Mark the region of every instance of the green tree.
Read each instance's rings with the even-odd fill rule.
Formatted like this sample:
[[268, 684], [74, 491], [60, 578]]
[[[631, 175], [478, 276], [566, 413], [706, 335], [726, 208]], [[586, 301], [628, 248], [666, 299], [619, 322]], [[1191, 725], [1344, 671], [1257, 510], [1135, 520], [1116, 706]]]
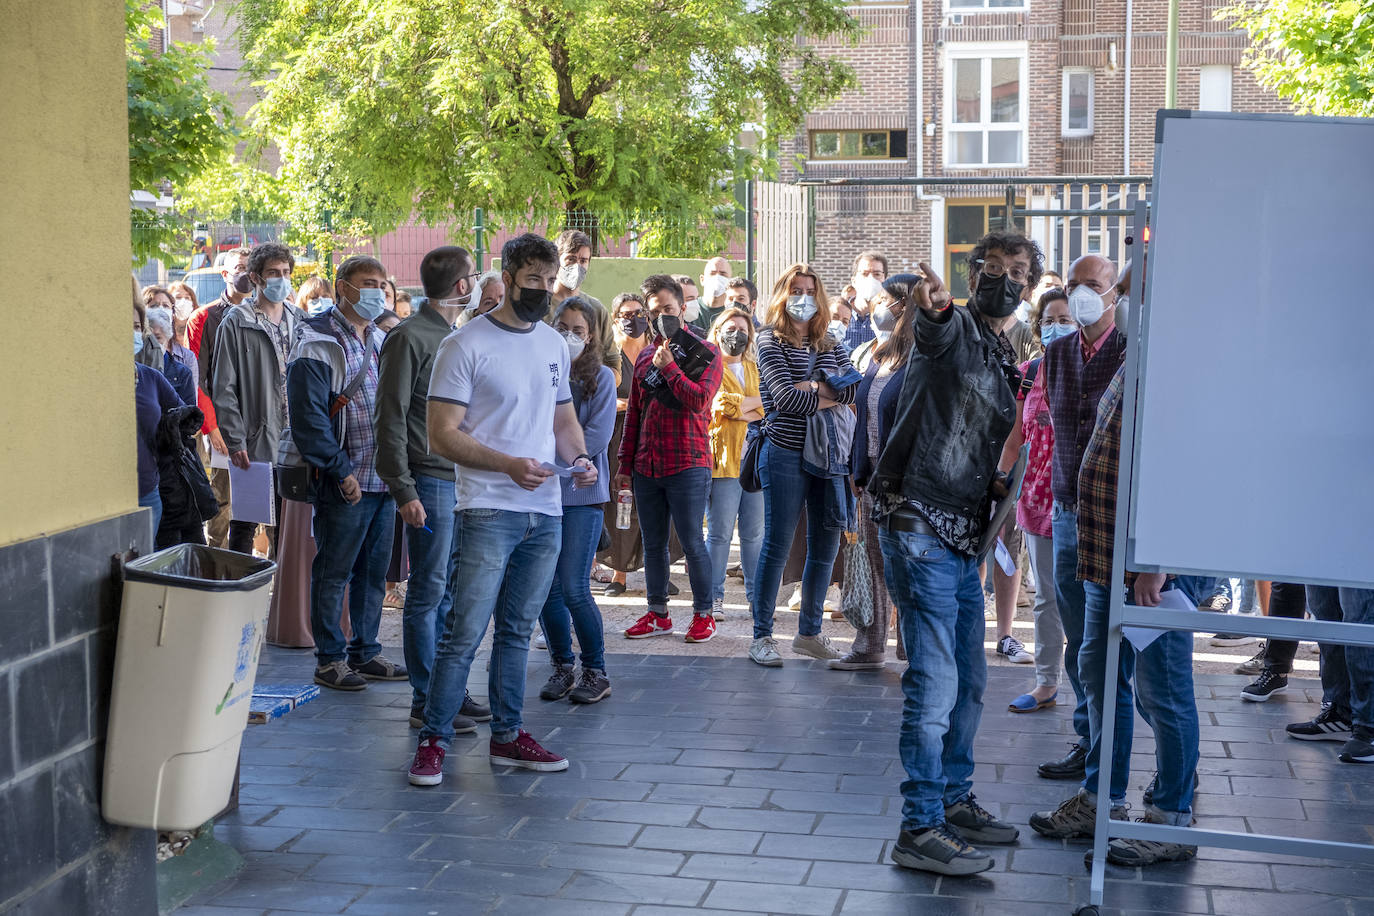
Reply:
[[[282, 181], [290, 188], [296, 219], [318, 224], [326, 213], [363, 216], [374, 231], [385, 231], [412, 214], [430, 222], [467, 218], [476, 205], [518, 219], [533, 217], [586, 226], [588, 214], [617, 215], [617, 231], [632, 227], [650, 235], [697, 224], [731, 201], [727, 179], [733, 171], [762, 169], [778, 138], [796, 130], [805, 112], [855, 84], [850, 67], [798, 43], [798, 36], [856, 38], [860, 28], [841, 0], [268, 0], [239, 2], [241, 48], [263, 94], [254, 112], [255, 127], [283, 153]], [[740, 129], [752, 121], [766, 127], [764, 143], [754, 151], [736, 149]]]
[[[130, 187], [157, 195], [167, 182], [176, 189], [198, 178], [212, 165], [224, 161], [233, 138], [232, 111], [225, 96], [210, 89], [205, 74], [211, 60], [199, 46], [174, 44], [162, 53], [152, 47], [152, 31], [163, 25], [159, 8], [142, 0], [126, 0], [126, 37]], [[138, 264], [156, 257], [169, 257], [172, 248], [189, 240], [190, 222], [175, 212], [163, 213], [131, 206], [132, 254]]]
[[1227, 19], [1248, 32], [1251, 42], [1243, 63], [1255, 73], [1260, 83], [1293, 102], [1299, 113], [1374, 117], [1374, 3], [1354, 0], [1333, 3], [1314, 0], [1277, 0], [1263, 3], [1240, 3], [1217, 12], [1217, 19]]

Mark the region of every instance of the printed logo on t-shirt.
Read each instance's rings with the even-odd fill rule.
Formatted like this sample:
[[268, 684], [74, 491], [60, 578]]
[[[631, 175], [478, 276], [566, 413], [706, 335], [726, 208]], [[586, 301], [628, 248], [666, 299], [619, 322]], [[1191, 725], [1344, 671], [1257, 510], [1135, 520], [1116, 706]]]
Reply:
[[559, 386], [559, 365], [556, 361], [547, 365], [551, 375], [551, 386], [556, 390]]

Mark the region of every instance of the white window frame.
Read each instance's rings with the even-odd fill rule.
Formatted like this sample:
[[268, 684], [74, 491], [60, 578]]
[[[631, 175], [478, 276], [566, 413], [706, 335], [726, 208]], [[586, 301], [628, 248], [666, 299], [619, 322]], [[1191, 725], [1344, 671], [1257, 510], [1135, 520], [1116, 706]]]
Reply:
[[[943, 50], [944, 107], [943, 118], [943, 159], [946, 168], [965, 170], [988, 169], [1026, 168], [1028, 160], [1029, 126], [1028, 42], [1022, 41], [947, 44]], [[1016, 58], [1019, 66], [1018, 81], [1020, 97], [1018, 122], [994, 123], [984, 120], [975, 128], [969, 125], [957, 126], [953, 119], [956, 97], [954, 70], [956, 61], [970, 59], [986, 60], [992, 58]], [[986, 155], [986, 135], [989, 130], [1005, 130], [1014, 128], [1021, 132], [1021, 142], [1017, 162], [980, 163], [976, 164], [954, 162], [953, 157], [956, 146], [954, 134], [980, 130], [984, 135], [984, 146]], [[982, 82], [979, 94], [990, 111], [990, 64], [982, 67]]]
[[943, 11], [945, 15], [998, 13], [1007, 12], [1025, 12], [1029, 10], [1031, 0], [1020, 0], [1019, 4], [1012, 6], [1002, 6], [992, 7], [988, 5], [989, 0], [982, 0], [981, 6], [953, 6], [949, 0], [943, 0]]
[[[1228, 64], [1219, 65], [1204, 65], [1199, 68], [1199, 96], [1198, 105], [1200, 110], [1207, 110], [1229, 112], [1233, 110], [1234, 100], [1234, 68]], [[1202, 92], [1209, 73], [1217, 74], [1226, 73], [1226, 108], [1203, 108]]]
[[[1094, 112], [1095, 80], [1094, 71], [1090, 68], [1067, 68], [1062, 72], [1061, 95], [1061, 136], [1068, 138], [1093, 136], [1094, 131]], [[1086, 128], [1071, 128], [1069, 124], [1070, 111], [1069, 106], [1071, 76], [1086, 76], [1088, 80], [1088, 115]]]

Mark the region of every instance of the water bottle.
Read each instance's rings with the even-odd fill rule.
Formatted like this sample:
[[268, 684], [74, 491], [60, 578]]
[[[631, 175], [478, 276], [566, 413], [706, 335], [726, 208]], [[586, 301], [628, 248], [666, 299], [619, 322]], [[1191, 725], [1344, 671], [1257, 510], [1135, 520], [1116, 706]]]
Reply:
[[630, 489], [623, 489], [618, 492], [617, 499], [617, 506], [616, 527], [621, 530], [626, 530], [630, 528], [633, 497]]

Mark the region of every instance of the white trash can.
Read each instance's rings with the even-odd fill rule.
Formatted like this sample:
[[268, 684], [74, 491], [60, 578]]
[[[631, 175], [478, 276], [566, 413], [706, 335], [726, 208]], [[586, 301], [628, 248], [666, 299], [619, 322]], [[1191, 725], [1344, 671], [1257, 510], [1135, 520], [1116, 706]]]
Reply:
[[275, 563], [231, 551], [184, 543], [126, 563], [106, 746], [102, 810], [109, 823], [166, 830], [193, 830], [224, 808], [228, 802], [248, 714], [265, 627]]

